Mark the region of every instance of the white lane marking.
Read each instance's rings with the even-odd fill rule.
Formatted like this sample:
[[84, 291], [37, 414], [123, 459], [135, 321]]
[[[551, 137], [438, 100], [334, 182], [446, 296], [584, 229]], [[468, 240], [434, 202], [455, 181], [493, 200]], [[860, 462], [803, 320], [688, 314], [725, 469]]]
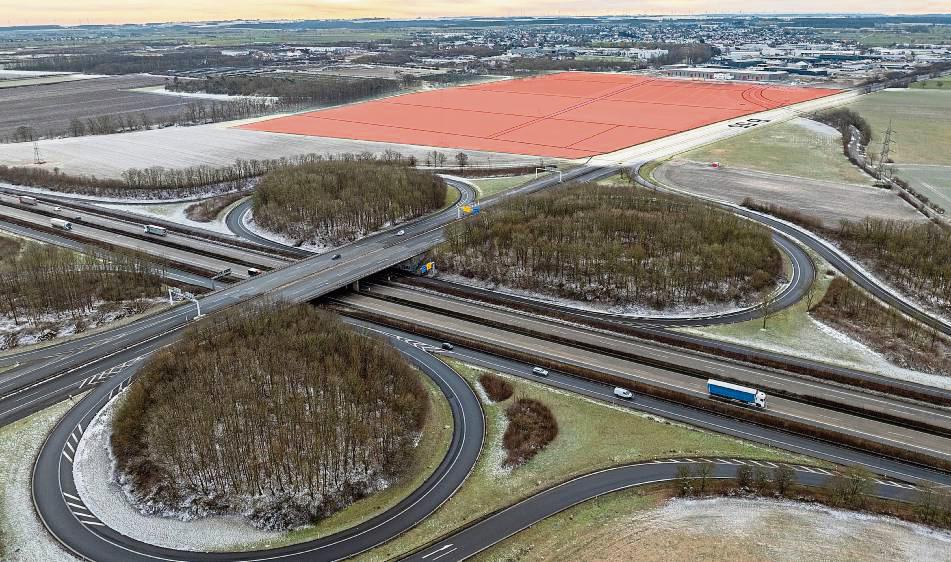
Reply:
[[422, 556], [423, 559], [428, 558], [428, 557], [441, 552], [453, 546], [453, 543], [449, 543], [445, 545], [435, 550], [434, 550], [427, 554]]
[[66, 457], [72, 465], [73, 461], [73, 460], [71, 456], [64, 450], [62, 451], [62, 455]]
[[65, 492], [63, 492], [63, 495], [77, 501], [81, 501], [81, 499], [75, 496]]
[[458, 550], [458, 548], [452, 548], [451, 550], [447, 550], [447, 551], [431, 559], [434, 561], [437, 560]]

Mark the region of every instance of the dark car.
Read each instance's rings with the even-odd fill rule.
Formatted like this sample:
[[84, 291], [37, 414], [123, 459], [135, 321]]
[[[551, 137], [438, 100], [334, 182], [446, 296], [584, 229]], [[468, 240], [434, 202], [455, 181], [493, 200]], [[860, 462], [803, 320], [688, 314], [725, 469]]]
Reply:
[[331, 259], [333, 260], [337, 260], [341, 258], [341, 254], [337, 253], [339, 254], [334, 254]]
[[454, 346], [450, 343], [446, 342], [441, 343], [441, 348], [445, 350], [453, 350]]

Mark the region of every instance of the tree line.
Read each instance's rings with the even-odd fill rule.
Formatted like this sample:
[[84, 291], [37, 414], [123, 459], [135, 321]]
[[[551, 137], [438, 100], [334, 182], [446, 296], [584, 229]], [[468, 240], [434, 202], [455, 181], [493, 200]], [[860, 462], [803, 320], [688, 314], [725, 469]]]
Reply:
[[872, 271], [881, 276], [889, 283], [923, 303], [927, 303], [945, 313], [951, 310], [951, 230], [934, 223], [913, 223], [897, 220], [881, 219], [868, 217], [860, 221], [842, 221], [836, 228], [825, 228], [819, 219], [796, 210], [776, 205], [757, 202], [747, 198], [742, 205], [795, 223], [838, 242], [848, 254], [865, 262]]
[[68, 317], [76, 321], [103, 302], [114, 303], [161, 296], [166, 272], [160, 267], [138, 255], [118, 252], [113, 254], [79, 254], [67, 249], [30, 242], [23, 244], [5, 241], [0, 262], [0, 314], [12, 318], [15, 325], [27, 323], [37, 324], [51, 317]]
[[620, 185], [613, 186], [589, 183], [564, 186], [505, 201], [488, 212], [449, 226], [446, 242], [432, 251], [439, 270], [508, 287], [539, 292], [549, 296], [620, 305], [642, 305], [662, 309], [676, 306], [739, 301], [774, 286], [782, 270], [781, 258], [766, 229], [731, 214], [684, 198]]
[[335, 245], [351, 241], [385, 226], [414, 218], [440, 208], [445, 204], [447, 188], [443, 180], [433, 174], [416, 170], [399, 161], [390, 162], [368, 159], [348, 161], [321, 161], [278, 169], [269, 173], [259, 181], [252, 200], [254, 220], [258, 225], [291, 238], [300, 243], [327, 243]]
[[250, 55], [223, 55], [220, 49], [204, 48], [191, 48], [163, 53], [159, 56], [144, 56], [116, 53], [91, 53], [60, 55], [51, 57], [24, 59], [15, 63], [10, 67], [19, 70], [69, 72], [113, 75], [147, 73], [161, 74], [171, 71], [178, 71], [214, 67], [236, 67], [261, 66], [261, 61]]
[[381, 481], [394, 477], [412, 459], [414, 439], [422, 429], [430, 405], [419, 375], [388, 343], [358, 334], [330, 313], [304, 304], [295, 307], [265, 306], [247, 313], [233, 312], [221, 315], [188, 331], [182, 339], [147, 362], [114, 415], [111, 442], [122, 482], [130, 487], [132, 497], [139, 506], [150, 511], [167, 512], [248, 514], [254, 526], [271, 529], [287, 529], [313, 522], [378, 489]]
[[73, 118], [66, 129], [50, 129], [42, 132], [29, 125], [22, 125], [16, 128], [12, 134], [1, 139], [2, 142], [29, 142], [45, 138], [55, 138], [63, 136], [77, 137], [114, 134], [175, 126], [189, 126], [214, 123], [261, 116], [281, 111], [287, 108], [269, 99], [261, 98], [240, 98], [235, 100], [213, 101], [203, 100], [184, 104], [176, 115], [160, 120], [155, 120], [146, 112], [122, 114], [108, 114], [84, 119]]
[[903, 221], [868, 218], [861, 221], [843, 221], [833, 236], [842, 243], [846, 251], [851, 255], [870, 262], [874, 270], [881, 273], [889, 283], [919, 300], [939, 309], [946, 314], [951, 312], [951, 230], [942, 228], [932, 223], [909, 223]]
[[399, 90], [401, 86], [400, 81], [377, 78], [353, 78], [330, 76], [268, 75], [219, 76], [199, 79], [174, 80], [166, 83], [166, 90], [178, 92], [200, 92], [238, 96], [264, 96], [278, 98], [284, 105], [318, 105], [341, 104], [377, 96]]
[[951, 339], [936, 330], [922, 325], [875, 300], [845, 278], [837, 277], [830, 284], [823, 298], [810, 312], [816, 318], [841, 330], [883, 355], [890, 362], [903, 367], [931, 373], [951, 374]]

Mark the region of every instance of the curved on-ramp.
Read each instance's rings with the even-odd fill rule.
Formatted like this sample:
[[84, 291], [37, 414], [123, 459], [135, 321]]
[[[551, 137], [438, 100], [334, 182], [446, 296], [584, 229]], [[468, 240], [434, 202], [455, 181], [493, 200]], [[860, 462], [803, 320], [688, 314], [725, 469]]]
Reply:
[[392, 343], [437, 385], [448, 399], [454, 422], [453, 433], [448, 452], [434, 472], [422, 485], [393, 507], [366, 521], [346, 530], [308, 542], [268, 550], [245, 552], [190, 552], [155, 546], [123, 535], [105, 525], [84, 505], [73, 480], [72, 456], [84, 431], [100, 410], [119, 392], [129, 384], [135, 368], [124, 375], [96, 388], [68, 412], [49, 435], [34, 464], [32, 492], [35, 509], [51, 534], [80, 558], [101, 562], [192, 561], [246, 561], [337, 560], [349, 557], [379, 545], [409, 530], [427, 517], [453, 495], [468, 477], [481, 452], [484, 433], [484, 420], [480, 401], [464, 379], [430, 353], [431, 347], [417, 341], [397, 336], [391, 338]]

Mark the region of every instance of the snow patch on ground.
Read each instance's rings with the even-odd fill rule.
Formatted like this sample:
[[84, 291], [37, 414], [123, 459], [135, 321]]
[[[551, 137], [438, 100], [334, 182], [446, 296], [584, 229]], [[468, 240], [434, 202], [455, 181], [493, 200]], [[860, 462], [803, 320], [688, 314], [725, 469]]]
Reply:
[[243, 226], [253, 233], [263, 238], [288, 246], [300, 248], [317, 253], [323, 253], [333, 248], [332, 246], [308, 243], [298, 245], [297, 241], [278, 233], [267, 230], [257, 224], [250, 209], [241, 218]]
[[725, 555], [749, 559], [782, 560], [886, 560], [947, 561], [951, 546], [951, 533], [886, 517], [834, 509], [819, 505], [785, 501], [758, 499], [715, 498], [711, 499], [673, 499], [661, 508], [634, 515], [620, 531], [622, 542], [645, 547], [649, 553], [656, 547], [670, 547], [666, 551], [686, 553], [704, 543], [706, 551], [715, 551], [720, 543], [729, 553]]
[[189, 219], [185, 212], [187, 208], [196, 203], [192, 202], [182, 202], [158, 205], [154, 204], [143, 205], [127, 204], [103, 204], [97, 205], [106, 208], [130, 213], [146, 217], [153, 217], [173, 222], [194, 228], [202, 229], [226, 235], [234, 236], [233, 232], [229, 229], [226, 223], [227, 212], [222, 213], [212, 222], [200, 222]]
[[178, 519], [144, 515], [126, 501], [124, 493], [116, 482], [113, 457], [109, 441], [111, 433], [111, 423], [118, 401], [117, 396], [102, 410], [90, 424], [77, 447], [73, 469], [77, 491], [87, 507], [105, 524], [120, 533], [140, 541], [159, 546], [191, 551], [221, 550], [261, 541], [273, 540], [282, 537], [282, 533], [265, 532], [251, 526], [239, 517], [212, 516], [186, 522]]
[[201, 92], [179, 92], [170, 90], [166, 90], [163, 84], [158, 86], [150, 86], [131, 90], [129, 91], [172, 96], [183, 98], [208, 99], [209, 100], [230, 101], [243, 99], [266, 100], [272, 102], [276, 102], [279, 98], [271, 96], [253, 96], [237, 95], [217, 94]]
[[791, 123], [815, 133], [830, 138], [840, 137], [841, 133], [835, 128], [824, 123], [805, 118], [795, 118], [789, 121]]
[[31, 484], [33, 461], [48, 433], [64, 413], [72, 406], [73, 402], [65, 401], [0, 429], [0, 536], [3, 540], [0, 555], [5, 560], [44, 562], [48, 561], [71, 562], [79, 560], [66, 552], [60, 544], [49, 534], [36, 514], [32, 501]]
[[[746, 310], [760, 303], [737, 307], [732, 304], [709, 304], [694, 306], [680, 306], [662, 310], [653, 309], [645, 306], [629, 304], [621, 305], [602, 305], [551, 296], [532, 291], [519, 289], [439, 271], [438, 278], [458, 284], [534, 300], [585, 311], [633, 318], [666, 318], [673, 319], [702, 317], [729, 314]], [[776, 288], [777, 293], [783, 291], [788, 285], [788, 281]]]
[[[187, 197], [167, 199], [140, 197], [114, 197], [91, 194], [69, 193], [31, 186], [25, 186], [0, 182], [0, 188], [6, 188], [20, 192], [34, 193], [38, 195], [67, 198], [92, 203], [121, 204], [129, 203], [134, 204], [140, 204], [145, 201], [151, 204], [168, 204], [188, 202], [196, 202], [211, 197], [230, 193], [224, 192], [216, 185], [207, 186], [206, 190], [197, 192]], [[150, 190], [141, 190], [143, 195], [147, 195]]]

